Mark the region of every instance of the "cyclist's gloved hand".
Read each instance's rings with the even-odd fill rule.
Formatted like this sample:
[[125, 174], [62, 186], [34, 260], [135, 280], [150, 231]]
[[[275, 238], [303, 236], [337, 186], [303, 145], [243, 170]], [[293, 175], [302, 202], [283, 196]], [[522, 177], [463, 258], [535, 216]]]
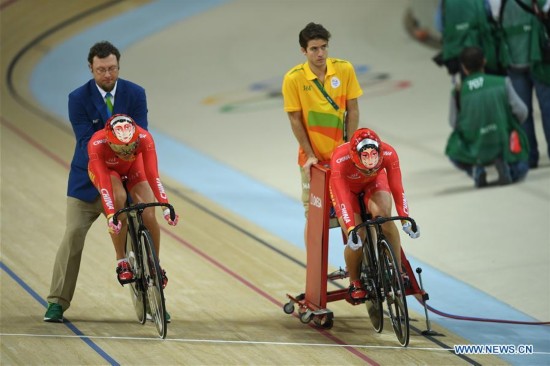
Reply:
[[111, 215], [108, 215], [108, 227], [109, 233], [114, 234], [119, 234], [119, 233], [121, 229], [122, 223], [119, 219], [118, 221], [118, 225], [115, 225], [113, 221], [113, 214], [109, 214]]
[[417, 224], [415, 233], [412, 229], [412, 225], [410, 221], [406, 221], [406, 222], [402, 224], [403, 230], [404, 232], [414, 239], [419, 237], [420, 235], [419, 227]]
[[163, 212], [164, 218], [168, 223], [168, 224], [172, 226], [176, 226], [179, 220], [179, 215], [176, 214], [174, 220], [171, 220], [170, 215], [170, 209], [166, 208]]
[[[362, 243], [361, 239], [358, 235], [353, 235], [350, 228], [350, 230], [348, 232], [348, 238], [347, 245], [351, 250], [356, 251], [362, 247]], [[354, 242], [353, 239], [354, 236], [356, 237], [357, 242]]]

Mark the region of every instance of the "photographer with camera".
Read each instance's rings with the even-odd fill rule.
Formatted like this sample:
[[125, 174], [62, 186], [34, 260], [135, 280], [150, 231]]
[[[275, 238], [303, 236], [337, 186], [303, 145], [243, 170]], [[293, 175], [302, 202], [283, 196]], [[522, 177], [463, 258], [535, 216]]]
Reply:
[[460, 65], [459, 56], [464, 48], [472, 46], [480, 47], [486, 56], [487, 61], [486, 70], [488, 74], [503, 74], [503, 70], [499, 64], [497, 49], [498, 44], [496, 35], [497, 25], [493, 19], [492, 10], [489, 0], [439, 0], [436, 16], [436, 24], [442, 35], [442, 51], [432, 59], [439, 66], [445, 66], [448, 72], [453, 78], [453, 84], [457, 84], [456, 76], [460, 75], [461, 80], [464, 76]]

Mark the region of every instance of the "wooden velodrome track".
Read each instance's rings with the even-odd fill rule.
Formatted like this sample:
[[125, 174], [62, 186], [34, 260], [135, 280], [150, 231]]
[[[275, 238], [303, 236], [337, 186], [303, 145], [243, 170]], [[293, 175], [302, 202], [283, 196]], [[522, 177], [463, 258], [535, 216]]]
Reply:
[[454, 344], [468, 344], [466, 340], [433, 322], [432, 328], [446, 337], [427, 337], [420, 334], [424, 328], [424, 315], [413, 312], [411, 343], [407, 349], [400, 349], [387, 323], [382, 334], [372, 332], [364, 307], [351, 307], [345, 301], [329, 304], [336, 316], [334, 328], [327, 332], [300, 323], [296, 317], [285, 315], [281, 309], [287, 292], [298, 293], [303, 290], [305, 255], [303, 251], [170, 178], [162, 176], [172, 203], [182, 214], [181, 224], [174, 228], [163, 225], [161, 258], [171, 280], [166, 291], [168, 309], [172, 316], [166, 341], [157, 340], [152, 324], [139, 325], [131, 308], [127, 289], [122, 289], [115, 280], [113, 250], [101, 218], [92, 228], [87, 239], [76, 294], [64, 324], [50, 324], [42, 321], [54, 257], [64, 229], [66, 181], [74, 144], [73, 134], [65, 123], [36, 103], [29, 89], [29, 75], [40, 58], [59, 42], [110, 16], [122, 13], [148, 1], [65, 1], [62, 6], [40, 1], [3, 1], [1, 7], [1, 233], [1, 335], [0, 362], [5, 365], [80, 364], [86, 365], [105, 364], [375, 364], [390, 365], [428, 364], [434, 365], [506, 364], [501, 358], [485, 355], [457, 356], [450, 350]]

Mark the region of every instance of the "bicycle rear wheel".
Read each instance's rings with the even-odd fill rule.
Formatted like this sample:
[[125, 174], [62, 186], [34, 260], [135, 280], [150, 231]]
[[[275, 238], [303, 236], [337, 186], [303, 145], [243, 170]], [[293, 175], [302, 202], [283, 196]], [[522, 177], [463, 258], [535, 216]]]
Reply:
[[142, 280], [143, 276], [142, 262], [140, 253], [137, 248], [137, 235], [135, 217], [131, 212], [128, 217], [128, 231], [126, 239], [126, 257], [127, 257], [132, 271], [136, 280], [129, 284], [130, 294], [138, 320], [143, 325], [146, 321], [146, 297]]
[[367, 301], [365, 302], [367, 311], [372, 325], [375, 331], [378, 333], [382, 332], [384, 323], [383, 320], [383, 299], [380, 292], [380, 287], [377, 280], [378, 276], [377, 270], [373, 265], [367, 266], [364, 260], [361, 265], [361, 280], [365, 289], [367, 289], [369, 295]]
[[384, 239], [379, 242], [379, 257], [380, 269], [383, 291], [393, 329], [397, 337], [400, 344], [405, 348], [409, 342], [409, 318], [405, 290], [393, 251], [389, 243]]
[[146, 230], [140, 231], [140, 240], [141, 250], [143, 254], [143, 282], [147, 299], [148, 309], [157, 329], [159, 336], [164, 339], [167, 333], [167, 327], [165, 301], [163, 290], [163, 280], [157, 256], [150, 233]]
[[[376, 260], [376, 252], [373, 245], [376, 241], [376, 235], [375, 231], [367, 227], [365, 244], [363, 246], [360, 280], [368, 293], [368, 298], [365, 304], [372, 326], [377, 333], [381, 333], [384, 325], [383, 310], [383, 298], [381, 294], [381, 289], [380, 278], [378, 268], [378, 263]], [[362, 217], [366, 220], [368, 217]]]

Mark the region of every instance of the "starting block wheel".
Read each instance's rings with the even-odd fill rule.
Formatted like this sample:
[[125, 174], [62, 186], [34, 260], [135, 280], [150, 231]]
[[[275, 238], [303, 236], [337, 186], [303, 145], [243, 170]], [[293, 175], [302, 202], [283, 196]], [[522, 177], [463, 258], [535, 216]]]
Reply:
[[[331, 329], [334, 323], [334, 313], [326, 307], [328, 302], [343, 300], [347, 300], [350, 304], [357, 305], [365, 303], [369, 317], [376, 332], [381, 332], [383, 328], [383, 314], [382, 301], [376, 291], [364, 301], [354, 304], [350, 300], [347, 287], [342, 289], [327, 291], [327, 282], [335, 280], [348, 278], [348, 272], [342, 269], [328, 274], [328, 260], [329, 228], [340, 226], [335, 225], [335, 220], [330, 218], [331, 203], [328, 186], [330, 177], [330, 169], [320, 164], [315, 164], [311, 170], [309, 211], [307, 223], [306, 250], [307, 263], [306, 268], [306, 285], [305, 292], [298, 295], [287, 294], [288, 302], [284, 304], [283, 311], [287, 314], [293, 314], [297, 304], [299, 320], [306, 325], [313, 320], [314, 324], [323, 329]], [[428, 295], [419, 285], [403, 250], [401, 250], [401, 257], [402, 265], [408, 275], [410, 282], [405, 291], [406, 295], [415, 295], [425, 307], [425, 301], [429, 299]], [[429, 323], [426, 310], [426, 319], [429, 329]]]

